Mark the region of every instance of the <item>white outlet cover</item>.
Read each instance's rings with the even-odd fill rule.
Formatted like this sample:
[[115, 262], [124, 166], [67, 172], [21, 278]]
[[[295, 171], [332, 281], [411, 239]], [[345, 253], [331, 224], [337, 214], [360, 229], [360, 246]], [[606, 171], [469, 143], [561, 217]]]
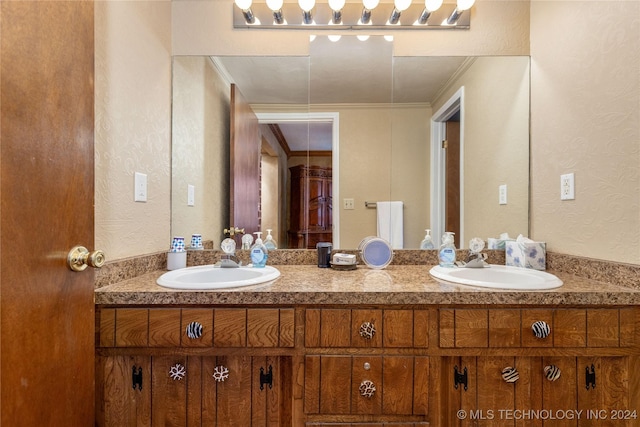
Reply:
[[561, 175], [561, 185], [560, 190], [561, 200], [575, 200], [575, 186], [574, 173], [565, 174]]
[[346, 210], [351, 210], [355, 209], [355, 203], [353, 198], [347, 198], [343, 199], [343, 208]]

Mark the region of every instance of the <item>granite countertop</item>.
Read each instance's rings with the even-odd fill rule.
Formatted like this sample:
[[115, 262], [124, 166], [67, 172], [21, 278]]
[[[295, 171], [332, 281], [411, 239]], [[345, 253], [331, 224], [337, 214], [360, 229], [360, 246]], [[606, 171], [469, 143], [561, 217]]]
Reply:
[[618, 286], [565, 273], [549, 271], [559, 277], [564, 283], [562, 287], [552, 290], [532, 291], [499, 290], [452, 284], [435, 279], [429, 275], [430, 265], [392, 265], [383, 270], [374, 270], [361, 266], [352, 271], [338, 271], [331, 269], [321, 269], [313, 265], [273, 265], [281, 271], [281, 276], [273, 282], [249, 287], [223, 290], [177, 290], [162, 287], [156, 284], [156, 279], [167, 271], [159, 270], [98, 288], [95, 292], [95, 305], [200, 305], [209, 304], [232, 305], [352, 305], [357, 304], [374, 305], [449, 304], [473, 305], [494, 304], [519, 305], [579, 305], [620, 306], [640, 304], [640, 290]]

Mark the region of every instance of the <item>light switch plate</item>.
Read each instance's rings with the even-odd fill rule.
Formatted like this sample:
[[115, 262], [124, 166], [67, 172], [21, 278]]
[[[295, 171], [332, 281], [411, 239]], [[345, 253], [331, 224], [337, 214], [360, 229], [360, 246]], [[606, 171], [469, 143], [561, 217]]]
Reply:
[[507, 203], [507, 185], [505, 184], [501, 184], [503, 185], [499, 185], [499, 204], [502, 205], [506, 205]]
[[195, 206], [195, 189], [194, 185], [188, 184], [187, 204], [189, 206]]
[[143, 173], [135, 172], [134, 177], [134, 202], [147, 202], [147, 175]]

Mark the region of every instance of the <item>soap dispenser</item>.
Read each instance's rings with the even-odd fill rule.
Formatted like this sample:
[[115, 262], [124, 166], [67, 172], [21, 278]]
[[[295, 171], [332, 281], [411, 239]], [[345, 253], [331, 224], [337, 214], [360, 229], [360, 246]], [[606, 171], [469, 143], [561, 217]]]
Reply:
[[420, 249], [422, 250], [429, 249], [435, 249], [435, 247], [433, 243], [431, 235], [431, 231], [430, 229], [426, 229], [426, 234], [420, 245]]
[[271, 250], [277, 249], [277, 244], [272, 235], [271, 234], [272, 229], [267, 229], [268, 234], [264, 242], [264, 246], [270, 251]]
[[454, 232], [445, 232], [442, 238], [442, 244], [440, 248], [439, 255], [439, 265], [442, 267], [447, 267], [449, 268], [454, 267], [456, 259], [456, 249], [454, 243]]
[[268, 255], [268, 251], [263, 242], [261, 238], [262, 232], [254, 232], [256, 239], [254, 244], [251, 248], [250, 252], [250, 256], [253, 267], [260, 268], [265, 267], [267, 261]]

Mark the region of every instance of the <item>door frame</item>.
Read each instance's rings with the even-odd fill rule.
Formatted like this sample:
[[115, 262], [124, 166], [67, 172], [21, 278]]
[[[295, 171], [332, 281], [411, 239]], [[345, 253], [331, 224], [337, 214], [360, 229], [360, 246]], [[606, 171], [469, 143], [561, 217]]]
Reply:
[[[299, 113], [277, 113], [255, 113], [258, 118], [259, 124], [264, 124], [294, 122], [328, 122], [332, 124], [332, 196], [333, 200], [340, 200], [339, 195], [339, 112], [321, 112]], [[333, 226], [332, 235], [332, 243], [334, 248], [340, 248], [340, 232], [339, 209], [332, 208], [332, 222]]]
[[446, 121], [459, 111], [460, 115], [460, 224], [459, 247], [464, 248], [464, 148], [464, 86], [461, 86], [431, 118], [431, 157], [430, 162], [431, 166], [430, 187], [431, 194], [430, 201], [431, 232], [435, 242], [439, 242], [445, 230], [445, 157], [442, 142], [446, 137]]

